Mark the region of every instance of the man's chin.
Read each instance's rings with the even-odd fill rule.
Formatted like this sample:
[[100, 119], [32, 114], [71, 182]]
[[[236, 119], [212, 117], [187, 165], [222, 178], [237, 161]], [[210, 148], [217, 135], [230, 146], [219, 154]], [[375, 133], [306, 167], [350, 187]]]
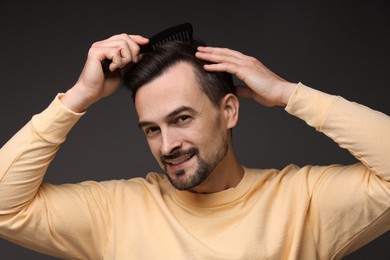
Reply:
[[168, 178], [173, 187], [181, 191], [188, 190], [199, 184], [197, 183], [192, 183], [188, 172], [184, 170], [178, 170], [180, 171], [170, 172], [165, 172], [165, 174]]
[[179, 169], [175, 167], [170, 167], [170, 165], [165, 165], [164, 171], [169, 180], [174, 187], [179, 190], [189, 190], [201, 184], [209, 175], [212, 170], [212, 167], [200, 158], [196, 163], [189, 163], [194, 160], [194, 156], [191, 160], [187, 161], [185, 165], [183, 164]]
[[193, 185], [190, 184], [188, 173], [184, 170], [177, 170], [179, 171], [165, 173], [166, 174], [172, 185], [174, 187], [179, 190], [187, 190], [191, 188], [192, 188]]

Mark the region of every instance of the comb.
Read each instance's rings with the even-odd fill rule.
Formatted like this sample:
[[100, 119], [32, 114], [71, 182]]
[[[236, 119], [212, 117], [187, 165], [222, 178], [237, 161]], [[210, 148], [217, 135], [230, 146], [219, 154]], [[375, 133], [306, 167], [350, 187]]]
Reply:
[[[153, 50], [167, 42], [176, 41], [186, 42], [191, 43], [193, 40], [193, 28], [191, 23], [183, 23], [166, 29], [156, 34], [149, 38], [149, 43], [145, 45], [140, 45], [140, 53], [145, 53], [149, 51]], [[109, 66], [112, 60], [105, 59], [102, 63], [103, 70], [105, 74], [110, 73]]]

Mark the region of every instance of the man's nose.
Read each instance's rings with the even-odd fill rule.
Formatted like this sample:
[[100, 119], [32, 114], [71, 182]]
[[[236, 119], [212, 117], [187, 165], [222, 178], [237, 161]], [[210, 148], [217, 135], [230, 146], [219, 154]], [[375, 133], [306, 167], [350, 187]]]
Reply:
[[181, 147], [182, 142], [181, 142], [179, 137], [175, 131], [172, 131], [166, 130], [162, 132], [162, 136], [161, 153], [164, 155], [168, 155], [173, 151]]

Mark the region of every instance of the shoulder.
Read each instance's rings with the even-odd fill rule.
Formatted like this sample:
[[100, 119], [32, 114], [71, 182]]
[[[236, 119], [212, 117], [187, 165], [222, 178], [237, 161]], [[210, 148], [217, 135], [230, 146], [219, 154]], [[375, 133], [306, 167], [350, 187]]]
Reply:
[[143, 197], [139, 194], [147, 195], [145, 194], [160, 194], [165, 193], [169, 189], [170, 183], [165, 175], [154, 172], [150, 172], [144, 177], [137, 177], [126, 179], [111, 180], [100, 182], [99, 183], [108, 193], [114, 196], [121, 195], [132, 196], [133, 198], [138, 197]]
[[263, 185], [267, 182], [267, 185], [276, 186], [285, 190], [293, 189], [301, 189], [305, 188], [310, 191], [313, 190], [316, 185], [326, 179], [335, 179], [356, 178], [356, 174], [360, 174], [367, 169], [360, 163], [350, 165], [345, 165], [335, 164], [323, 166], [319, 165], [310, 165], [300, 166], [293, 164], [288, 165], [281, 169], [266, 169], [246, 168], [247, 175], [255, 185]]

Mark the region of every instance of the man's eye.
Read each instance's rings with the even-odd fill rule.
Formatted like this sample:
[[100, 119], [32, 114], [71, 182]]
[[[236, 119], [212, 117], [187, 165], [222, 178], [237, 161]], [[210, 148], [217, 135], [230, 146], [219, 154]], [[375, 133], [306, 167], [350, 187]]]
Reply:
[[159, 131], [159, 128], [157, 127], [150, 127], [146, 129], [145, 128], [145, 133], [146, 135], [150, 135], [155, 133]]
[[190, 122], [191, 122], [192, 117], [187, 115], [182, 115], [176, 118], [174, 123], [179, 124], [179, 125], [182, 124], [186, 124]]
[[189, 119], [190, 117], [186, 115], [183, 115], [178, 118], [179, 123], [181, 121], [185, 121]]

